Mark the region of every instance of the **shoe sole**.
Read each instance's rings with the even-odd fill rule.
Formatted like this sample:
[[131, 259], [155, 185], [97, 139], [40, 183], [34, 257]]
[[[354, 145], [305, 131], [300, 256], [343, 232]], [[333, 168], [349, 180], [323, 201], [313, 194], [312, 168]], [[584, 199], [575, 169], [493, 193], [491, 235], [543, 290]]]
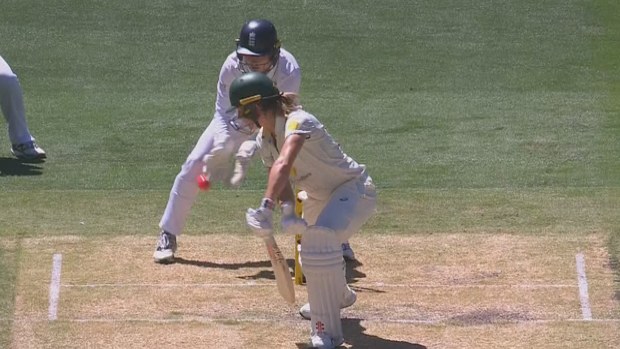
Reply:
[[164, 264], [169, 264], [173, 262], [174, 262], [174, 252], [164, 251], [156, 251], [153, 255], [154, 261], [155, 263]]
[[319, 349], [327, 348], [331, 348], [329, 349], [341, 347], [340, 346], [344, 343], [344, 338], [341, 338], [337, 340], [335, 340], [332, 338], [327, 339], [332, 343], [326, 343], [326, 341], [321, 340], [322, 344], [322, 345], [317, 344], [313, 344], [312, 338], [312, 336], [309, 344], [311, 348], [321, 348]]
[[17, 155], [13, 154], [17, 159], [24, 160], [41, 160], [46, 159], [46, 155], [32, 156]]

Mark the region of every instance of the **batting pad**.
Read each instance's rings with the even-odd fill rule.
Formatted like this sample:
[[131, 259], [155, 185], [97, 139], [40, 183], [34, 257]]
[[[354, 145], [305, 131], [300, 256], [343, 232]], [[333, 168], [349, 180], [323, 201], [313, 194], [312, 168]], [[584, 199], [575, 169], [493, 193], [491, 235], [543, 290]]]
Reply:
[[301, 259], [303, 263], [303, 271], [306, 277], [307, 290], [311, 313], [312, 335], [331, 337], [334, 343], [342, 343], [343, 335], [340, 314], [340, 309], [346, 285], [345, 274], [342, 265], [343, 261], [341, 245], [340, 241], [333, 230], [317, 226], [311, 226], [304, 232], [301, 242]]

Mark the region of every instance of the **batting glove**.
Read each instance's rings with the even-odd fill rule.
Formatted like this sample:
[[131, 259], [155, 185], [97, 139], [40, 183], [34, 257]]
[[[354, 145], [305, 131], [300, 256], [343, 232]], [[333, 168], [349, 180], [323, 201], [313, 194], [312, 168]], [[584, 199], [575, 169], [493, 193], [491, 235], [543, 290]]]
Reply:
[[274, 204], [272, 200], [264, 198], [261, 203], [260, 207], [256, 209], [249, 208], [246, 213], [246, 223], [255, 235], [261, 238], [267, 238], [273, 234], [273, 212]]
[[294, 235], [299, 234], [303, 234], [307, 227], [307, 222], [301, 218], [296, 215], [295, 210], [294, 203], [290, 202], [285, 202], [280, 205], [282, 210], [281, 221], [282, 229], [284, 233]]

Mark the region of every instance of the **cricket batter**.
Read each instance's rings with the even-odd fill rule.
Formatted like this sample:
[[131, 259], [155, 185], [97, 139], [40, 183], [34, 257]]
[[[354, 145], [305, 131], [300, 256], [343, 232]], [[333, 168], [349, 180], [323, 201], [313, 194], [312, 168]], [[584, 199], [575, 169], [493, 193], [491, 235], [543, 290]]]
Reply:
[[[256, 209], [248, 209], [246, 216], [247, 224], [257, 236], [263, 237], [273, 233], [273, 211], [278, 201], [282, 210], [281, 228], [288, 234], [302, 234], [300, 257], [306, 280], [309, 303], [301, 309], [309, 312], [311, 323], [311, 343], [313, 347], [325, 349], [335, 348], [344, 342], [339, 309], [352, 305], [356, 299], [356, 293], [347, 286], [341, 245], [357, 232], [375, 211], [376, 205], [375, 186], [365, 167], [346, 155], [338, 144], [315, 116], [303, 110], [298, 104], [296, 95], [281, 92], [266, 75], [259, 73], [248, 73], [234, 80], [230, 89], [230, 102], [237, 110], [238, 118], [247, 120], [256, 128], [260, 128], [257, 140], [260, 155], [265, 166], [269, 168], [268, 182], [260, 206]], [[303, 219], [296, 216], [293, 209], [295, 200], [289, 176], [292, 172], [292, 183], [309, 195], [304, 202]]]
[[23, 99], [23, 92], [17, 76], [11, 69], [7, 62], [0, 56], [0, 106], [3, 114], [8, 126], [8, 134], [12, 145], [11, 150], [12, 154], [19, 159], [26, 160], [35, 160], [46, 159], [46, 152], [36, 144], [35, 139], [30, 133], [25, 116], [25, 109]]
[[[248, 21], [242, 26], [235, 51], [228, 56], [220, 70], [214, 116], [187, 158], [175, 179], [166, 208], [159, 224], [161, 230], [156, 250], [153, 255], [155, 262], [163, 263], [172, 262], [177, 248], [177, 236], [181, 234], [192, 206], [199, 192], [196, 177], [203, 173], [207, 173], [211, 182], [228, 182], [233, 186], [239, 186], [244, 179], [247, 168], [256, 148], [255, 135], [252, 130], [241, 124], [232, 122], [235, 113], [230, 110], [229, 87], [233, 80], [244, 73], [253, 71], [265, 73], [273, 83], [286, 91], [299, 91], [301, 80], [301, 70], [294, 56], [282, 47], [275, 27], [269, 20], [258, 19]], [[231, 179], [231, 160], [236, 155], [234, 174]]]

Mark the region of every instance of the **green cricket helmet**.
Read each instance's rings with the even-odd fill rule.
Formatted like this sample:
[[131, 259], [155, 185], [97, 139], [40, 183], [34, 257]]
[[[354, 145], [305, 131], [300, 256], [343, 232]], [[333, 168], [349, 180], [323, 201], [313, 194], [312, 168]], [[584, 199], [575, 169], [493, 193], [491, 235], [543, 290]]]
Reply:
[[231, 85], [229, 91], [230, 102], [232, 107], [238, 107], [247, 106], [259, 102], [263, 100], [275, 98], [279, 96], [280, 92], [269, 77], [263, 73], [251, 72], [242, 75], [234, 80]]
[[232, 110], [240, 108], [237, 118], [246, 118], [252, 120], [257, 127], [260, 127], [257, 120], [258, 116], [256, 112], [255, 106], [262, 101], [272, 100], [280, 96], [280, 92], [271, 79], [265, 74], [257, 72], [251, 72], [244, 74], [237, 78], [231, 83], [229, 91], [229, 96]]

